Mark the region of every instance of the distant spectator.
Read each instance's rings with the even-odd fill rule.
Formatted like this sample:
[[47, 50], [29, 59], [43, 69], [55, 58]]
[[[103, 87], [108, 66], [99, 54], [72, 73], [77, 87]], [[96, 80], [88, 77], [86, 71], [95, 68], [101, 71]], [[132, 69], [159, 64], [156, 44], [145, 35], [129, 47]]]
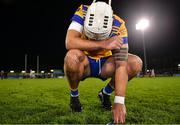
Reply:
[[35, 78], [35, 74], [33, 70], [30, 70], [30, 75], [29, 73], [30, 77], [31, 78]]
[[3, 78], [4, 80], [4, 71], [2, 69], [0, 75], [2, 80]]
[[153, 68], [151, 71], [151, 77], [155, 77], [155, 72]]

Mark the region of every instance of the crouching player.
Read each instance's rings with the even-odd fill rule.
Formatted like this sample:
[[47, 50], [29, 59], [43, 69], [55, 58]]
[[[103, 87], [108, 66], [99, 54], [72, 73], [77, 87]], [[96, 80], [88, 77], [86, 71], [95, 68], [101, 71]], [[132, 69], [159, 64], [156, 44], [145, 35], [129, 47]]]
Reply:
[[127, 30], [124, 22], [121, 18], [114, 14], [111, 5], [111, 0], [108, 4], [105, 2], [97, 2], [94, 0], [90, 6], [82, 5], [77, 10], [72, 18], [72, 21], [68, 29], [66, 39], [66, 47], [68, 50], [64, 60], [64, 70], [68, 80], [70, 87], [70, 108], [75, 112], [82, 112], [82, 106], [79, 99], [78, 85], [80, 81], [85, 79], [88, 77], [96, 77], [106, 81], [107, 78], [111, 78], [110, 82], [100, 91], [98, 95], [104, 108], [111, 110], [112, 106], [111, 105], [110, 97], [111, 93], [115, 90], [115, 96], [113, 106], [113, 117], [115, 123], [124, 123], [126, 115], [125, 98], [126, 88], [128, 80], [132, 79], [136, 74], [140, 72], [142, 67], [142, 61], [138, 56], [128, 53], [128, 39]]

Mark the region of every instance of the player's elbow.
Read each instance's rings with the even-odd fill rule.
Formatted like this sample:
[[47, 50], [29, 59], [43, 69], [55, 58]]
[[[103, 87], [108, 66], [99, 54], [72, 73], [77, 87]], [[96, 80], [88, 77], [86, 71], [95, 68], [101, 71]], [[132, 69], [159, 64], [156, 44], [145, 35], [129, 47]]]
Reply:
[[79, 33], [78, 33], [74, 31], [68, 31], [67, 34], [65, 44], [65, 46], [67, 50], [74, 49], [78, 46], [76, 44], [75, 41], [76, 41], [78, 40], [76, 39], [80, 37]]
[[66, 40], [65, 46], [68, 51], [70, 48], [68, 41]]
[[65, 45], [65, 46], [67, 50], [73, 49], [72, 44], [72, 39], [68, 38], [66, 38]]

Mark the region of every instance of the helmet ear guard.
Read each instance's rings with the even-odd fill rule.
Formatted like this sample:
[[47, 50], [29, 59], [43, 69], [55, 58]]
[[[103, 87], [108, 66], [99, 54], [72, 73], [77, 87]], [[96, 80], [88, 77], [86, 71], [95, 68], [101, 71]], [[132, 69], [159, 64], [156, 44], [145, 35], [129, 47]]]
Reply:
[[96, 2], [96, 0], [94, 0], [92, 4], [89, 7], [87, 11], [86, 18], [85, 16], [84, 28], [84, 32], [87, 37], [91, 39], [98, 40], [103, 40], [108, 38], [110, 34], [112, 29], [113, 17], [113, 11], [111, 5], [111, 0], [109, 0], [109, 4], [108, 4], [104, 2]]

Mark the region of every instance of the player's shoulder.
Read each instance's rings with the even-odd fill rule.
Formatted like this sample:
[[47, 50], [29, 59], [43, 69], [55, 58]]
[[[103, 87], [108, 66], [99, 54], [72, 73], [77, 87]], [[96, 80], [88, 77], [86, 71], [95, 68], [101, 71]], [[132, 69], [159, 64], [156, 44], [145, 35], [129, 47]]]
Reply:
[[116, 21], [120, 23], [125, 23], [125, 21], [117, 15], [115, 14], [113, 14], [114, 21]]
[[81, 18], [85, 18], [86, 12], [87, 14], [88, 6], [89, 5], [85, 5], [81, 4], [76, 11], [75, 14], [76, 15], [80, 16]]
[[83, 11], [87, 12], [89, 5], [87, 5], [81, 4], [78, 9], [77, 11]]
[[81, 4], [78, 8], [75, 13], [71, 19], [73, 21], [77, 22], [82, 25], [84, 25], [85, 16], [87, 12], [88, 8], [88, 5], [85, 5]]

